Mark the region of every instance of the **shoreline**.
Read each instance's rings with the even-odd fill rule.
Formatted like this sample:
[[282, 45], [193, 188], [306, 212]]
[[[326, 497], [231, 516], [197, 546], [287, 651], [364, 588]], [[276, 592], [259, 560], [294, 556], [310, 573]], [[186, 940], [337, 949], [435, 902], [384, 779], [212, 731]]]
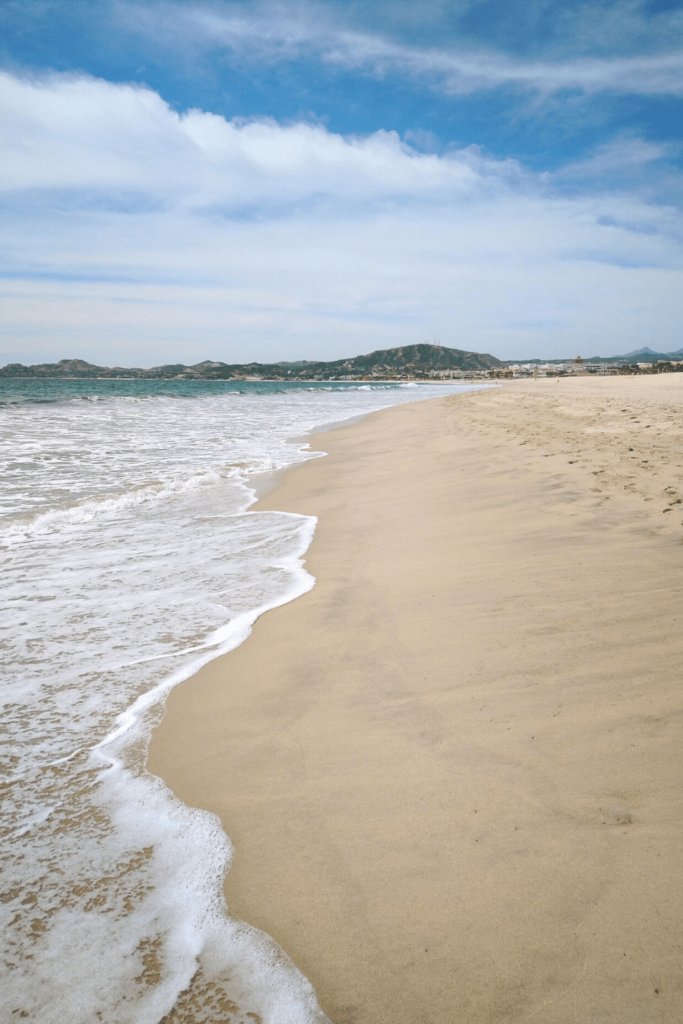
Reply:
[[683, 387], [664, 376], [523, 382], [385, 409], [324, 434], [326, 456], [293, 468], [253, 507], [317, 515], [319, 522], [305, 565], [318, 581], [311, 592], [261, 617], [247, 642], [175, 689], [150, 747], [150, 765], [186, 803], [216, 811], [236, 848], [225, 894], [232, 913], [272, 935], [315, 986], [322, 1008], [336, 1024], [411, 1024], [461, 1018], [469, 1023], [537, 1019], [545, 1024], [574, 1024], [583, 1018], [643, 1022], [673, 1020], [683, 992], [677, 956], [681, 898], [676, 858], [681, 839], [679, 693], [683, 648], [680, 629]]

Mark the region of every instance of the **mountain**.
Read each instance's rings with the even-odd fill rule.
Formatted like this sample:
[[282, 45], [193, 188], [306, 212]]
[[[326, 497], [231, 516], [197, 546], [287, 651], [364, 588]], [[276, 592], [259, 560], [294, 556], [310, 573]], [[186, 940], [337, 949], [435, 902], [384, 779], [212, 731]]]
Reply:
[[591, 357], [587, 362], [612, 362], [616, 361], [633, 362], [645, 362], [654, 363], [660, 360], [679, 360], [683, 359], [683, 348], [673, 352], [664, 353], [655, 351], [648, 347], [644, 347], [621, 355], [617, 355], [609, 357]]
[[380, 350], [346, 359], [313, 362], [303, 360], [298, 362], [231, 364], [207, 360], [190, 366], [183, 364], [167, 364], [147, 369], [99, 366], [79, 359], [63, 359], [56, 363], [48, 363], [25, 366], [19, 363], [12, 363], [0, 368], [0, 377], [121, 378], [162, 379], [225, 379], [245, 377], [304, 380], [370, 376], [394, 377], [398, 376], [425, 377], [434, 371], [482, 371], [503, 367], [504, 363], [491, 355], [424, 343]]
[[382, 369], [404, 369], [412, 368], [426, 372], [433, 370], [484, 370], [502, 367], [503, 362], [489, 354], [448, 348], [443, 346], [424, 343], [377, 351], [348, 360], [341, 360], [337, 362], [356, 372], [365, 372]]
[[658, 353], [648, 347], [642, 347], [642, 348], [635, 350], [625, 354], [624, 358], [649, 355], [653, 356], [660, 355]]

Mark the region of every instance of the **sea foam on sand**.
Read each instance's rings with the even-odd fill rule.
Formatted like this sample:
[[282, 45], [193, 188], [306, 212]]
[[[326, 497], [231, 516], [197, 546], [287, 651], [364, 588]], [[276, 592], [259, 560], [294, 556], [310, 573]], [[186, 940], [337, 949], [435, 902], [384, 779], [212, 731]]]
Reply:
[[5, 947], [2, 998], [9, 1020], [27, 1016], [44, 1024], [91, 1024], [99, 1019], [118, 1024], [157, 1024], [165, 1014], [173, 1020], [302, 1022], [322, 1019], [312, 987], [270, 938], [227, 917], [221, 883], [231, 856], [231, 845], [215, 815], [186, 806], [145, 769], [147, 740], [169, 689], [211, 659], [241, 643], [259, 614], [307, 591], [314, 582], [301, 563], [315, 526], [315, 517], [284, 512], [251, 512], [251, 475], [315, 457], [304, 443], [287, 443], [313, 426], [453, 389], [425, 389], [202, 385], [168, 382], [53, 382], [12, 393], [12, 381], [1, 384], [0, 447], [4, 485], [2, 496], [4, 721], [9, 734], [1, 912]]

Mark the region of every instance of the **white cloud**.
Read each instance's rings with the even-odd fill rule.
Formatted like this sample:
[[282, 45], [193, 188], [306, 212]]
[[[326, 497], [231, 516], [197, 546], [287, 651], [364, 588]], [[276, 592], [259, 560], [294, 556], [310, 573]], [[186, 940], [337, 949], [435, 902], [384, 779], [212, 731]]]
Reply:
[[228, 211], [265, 203], [285, 205], [329, 197], [331, 201], [358, 204], [408, 197], [425, 201], [442, 201], [506, 187], [507, 180], [521, 175], [517, 162], [485, 160], [473, 146], [444, 158], [415, 152], [393, 132], [380, 131], [368, 137], [341, 137], [318, 125], [302, 123], [282, 126], [273, 121], [226, 121], [223, 117], [193, 109], [179, 116], [149, 89], [80, 77], [54, 76], [31, 82], [0, 73], [0, 113], [6, 125], [5, 159], [0, 166], [0, 189], [108, 190], [114, 198], [126, 191], [154, 201], [194, 208], [219, 206]]
[[[549, 59], [520, 59], [499, 51], [462, 44], [450, 47], [406, 45], [395, 42], [380, 33], [360, 30], [334, 19], [329, 9], [319, 4], [258, 4], [248, 7], [187, 5], [181, 8], [164, 2], [143, 8], [119, 4], [120, 15], [128, 25], [186, 52], [194, 47], [222, 47], [236, 56], [260, 63], [308, 59], [380, 76], [390, 73], [411, 76], [454, 96], [505, 86], [546, 94], [572, 89], [589, 94], [604, 91], [652, 96], [663, 95], [683, 96], [683, 49], [671, 41], [680, 37], [683, 19], [677, 17], [668, 34], [659, 39], [660, 52], [611, 57], [566, 57], [556, 53]], [[595, 45], [615, 30], [615, 13], [602, 9], [591, 16], [589, 4], [564, 17], [574, 40], [591, 32]], [[629, 16], [617, 22], [633, 37], [635, 12], [627, 12]], [[644, 22], [640, 17], [641, 39]]]
[[[0, 197], [4, 210], [3, 280], [0, 290], [6, 359], [22, 351], [27, 359], [80, 355], [98, 361], [147, 364], [170, 360], [333, 357], [438, 336], [443, 343], [508, 356], [609, 352], [633, 349], [656, 338], [663, 348], [678, 348], [683, 301], [680, 219], [677, 210], [648, 202], [635, 191], [609, 193], [587, 184], [596, 167], [574, 169], [582, 191], [563, 195], [551, 176], [535, 176], [512, 161], [497, 161], [472, 148], [441, 156], [415, 152], [393, 133], [344, 138], [316, 125], [229, 121], [197, 110], [179, 116], [150, 90], [64, 75], [26, 81], [5, 74], [0, 81], [1, 112], [6, 131], [0, 154]], [[645, 164], [659, 154], [629, 139], [631, 162]], [[619, 155], [607, 148], [594, 159], [613, 166]]]

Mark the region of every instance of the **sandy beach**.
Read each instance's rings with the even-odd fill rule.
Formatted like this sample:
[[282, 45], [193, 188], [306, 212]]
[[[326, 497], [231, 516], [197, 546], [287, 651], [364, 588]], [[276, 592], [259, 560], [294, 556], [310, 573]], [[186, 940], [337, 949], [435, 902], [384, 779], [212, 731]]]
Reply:
[[683, 373], [658, 376], [537, 380], [395, 407], [312, 439], [328, 455], [288, 472], [255, 508], [287, 510], [320, 517], [305, 566], [318, 580], [311, 593], [260, 618], [247, 642], [174, 690], [151, 745], [149, 766], [188, 804], [217, 812], [236, 849], [224, 890], [231, 913], [271, 934], [315, 986], [321, 1006], [335, 1024], [651, 1024], [672, 1024], [683, 1016], [683, 819], [681, 722], [683, 701]]

